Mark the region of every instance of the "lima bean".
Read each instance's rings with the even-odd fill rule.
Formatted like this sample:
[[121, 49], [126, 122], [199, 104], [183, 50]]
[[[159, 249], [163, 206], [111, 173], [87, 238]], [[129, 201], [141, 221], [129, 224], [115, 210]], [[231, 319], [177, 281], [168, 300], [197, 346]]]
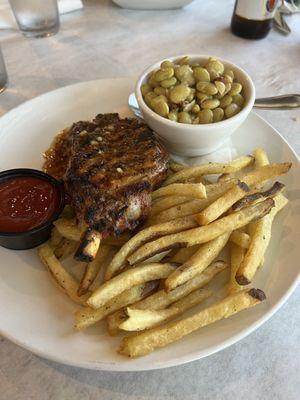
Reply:
[[199, 122], [200, 124], [204, 124], [211, 123], [213, 120], [213, 112], [209, 109], [203, 109], [205, 110], [201, 110], [198, 114]]
[[171, 89], [169, 94], [169, 98], [172, 103], [179, 104], [183, 102], [187, 98], [190, 93], [190, 88], [187, 86], [181, 84], [181, 85], [176, 86]]

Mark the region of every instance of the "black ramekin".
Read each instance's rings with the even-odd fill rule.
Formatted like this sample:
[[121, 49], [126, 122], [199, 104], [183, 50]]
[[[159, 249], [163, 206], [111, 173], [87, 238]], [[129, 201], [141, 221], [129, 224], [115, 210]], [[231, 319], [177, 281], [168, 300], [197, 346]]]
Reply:
[[39, 226], [27, 231], [14, 233], [10, 232], [0, 232], [0, 246], [16, 250], [20, 250], [29, 249], [37, 246], [49, 239], [53, 225], [53, 221], [57, 219], [63, 210], [65, 203], [65, 198], [64, 187], [62, 183], [51, 176], [41, 171], [33, 169], [22, 168], [18, 169], [13, 169], [0, 172], [0, 182], [17, 177], [37, 177], [49, 182], [56, 187], [59, 195], [60, 196], [58, 209], [48, 221]]

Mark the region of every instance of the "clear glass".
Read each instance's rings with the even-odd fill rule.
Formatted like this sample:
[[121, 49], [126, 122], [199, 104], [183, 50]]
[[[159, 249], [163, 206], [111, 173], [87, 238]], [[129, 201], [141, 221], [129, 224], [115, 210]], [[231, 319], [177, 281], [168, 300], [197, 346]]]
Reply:
[[13, 12], [21, 32], [28, 37], [45, 37], [53, 35], [59, 31], [59, 17], [57, 0], [9, 0]]
[[0, 47], [0, 93], [5, 90], [8, 79], [5, 65], [3, 55]]

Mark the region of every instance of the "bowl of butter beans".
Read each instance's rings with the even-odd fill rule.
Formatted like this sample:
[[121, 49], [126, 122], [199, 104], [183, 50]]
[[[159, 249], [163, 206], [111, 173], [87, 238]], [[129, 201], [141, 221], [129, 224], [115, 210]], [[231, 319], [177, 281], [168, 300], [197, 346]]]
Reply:
[[135, 92], [140, 109], [146, 122], [158, 135], [171, 152], [185, 156], [196, 156], [210, 153], [218, 149], [243, 122], [247, 117], [253, 106], [255, 98], [255, 89], [252, 80], [244, 70], [231, 62], [216, 57], [197, 55], [171, 57], [160, 61], [149, 67], [138, 79]]

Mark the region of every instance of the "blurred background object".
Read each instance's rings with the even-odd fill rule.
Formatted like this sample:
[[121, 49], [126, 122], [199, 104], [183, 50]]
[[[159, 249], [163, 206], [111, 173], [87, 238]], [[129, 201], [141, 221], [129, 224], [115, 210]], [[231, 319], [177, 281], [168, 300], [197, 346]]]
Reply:
[[4, 62], [4, 58], [0, 47], [0, 93], [4, 91], [5, 90], [8, 78], [7, 77], [6, 67]]
[[[18, 27], [16, 23], [15, 18], [8, 0], [0, 0], [0, 29], [17, 29]], [[82, 9], [83, 5], [81, 0], [58, 0], [58, 8], [59, 14], [65, 14]], [[25, 7], [27, 0], [24, 0], [19, 2]], [[46, 5], [48, 0], [40, 0], [44, 6], [45, 3]]]
[[277, 8], [279, 4], [279, 0], [236, 0], [233, 15], [231, 22], [231, 29], [234, 34], [241, 37], [249, 39], [261, 39], [267, 36], [271, 29], [274, 16]]
[[18, 25], [23, 34], [28, 37], [48, 37], [58, 32], [59, 28], [59, 17], [57, 0], [9, 0], [13, 12]]
[[193, 2], [195, 0], [113, 0], [114, 3], [123, 8], [131, 9], [150, 10], [174, 9], [181, 8]]
[[285, 35], [288, 35], [291, 31], [291, 30], [285, 19], [285, 17], [300, 12], [300, 0], [282, 0], [280, 5], [277, 9], [275, 13], [274, 20], [274, 27], [281, 33]]

